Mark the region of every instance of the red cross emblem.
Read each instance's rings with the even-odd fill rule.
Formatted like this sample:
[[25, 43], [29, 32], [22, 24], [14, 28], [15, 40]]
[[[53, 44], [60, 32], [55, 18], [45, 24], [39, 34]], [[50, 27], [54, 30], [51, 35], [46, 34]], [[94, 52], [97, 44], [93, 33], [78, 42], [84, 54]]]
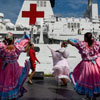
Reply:
[[30, 4], [30, 11], [22, 11], [22, 17], [29, 17], [29, 23], [30, 25], [34, 25], [36, 22], [36, 18], [44, 18], [44, 12], [42, 11], [36, 11], [37, 5], [35, 4]]

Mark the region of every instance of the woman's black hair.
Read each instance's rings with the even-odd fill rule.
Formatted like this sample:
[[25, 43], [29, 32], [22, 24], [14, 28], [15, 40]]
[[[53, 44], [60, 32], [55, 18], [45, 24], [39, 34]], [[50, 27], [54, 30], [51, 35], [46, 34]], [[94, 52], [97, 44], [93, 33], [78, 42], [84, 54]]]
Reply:
[[7, 45], [11, 45], [14, 39], [13, 37], [13, 40], [12, 40], [5, 38], [6, 43]]
[[30, 42], [30, 47], [35, 44], [31, 43]]
[[87, 39], [86, 43], [87, 42], [89, 46], [93, 46], [92, 45], [94, 41], [92, 35], [92, 33], [88, 32], [84, 35], [84, 39], [85, 37]]
[[62, 43], [64, 47], [68, 46], [66, 44], [66, 42], [62, 42]]

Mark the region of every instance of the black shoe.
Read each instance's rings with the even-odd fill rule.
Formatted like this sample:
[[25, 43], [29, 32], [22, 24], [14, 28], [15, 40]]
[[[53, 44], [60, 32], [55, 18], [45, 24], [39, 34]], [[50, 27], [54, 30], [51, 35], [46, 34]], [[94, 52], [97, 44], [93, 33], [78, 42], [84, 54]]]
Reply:
[[32, 83], [29, 79], [28, 82], [28, 83], [32, 85]]
[[67, 87], [67, 83], [65, 84], [60, 84], [62, 85], [60, 86]]

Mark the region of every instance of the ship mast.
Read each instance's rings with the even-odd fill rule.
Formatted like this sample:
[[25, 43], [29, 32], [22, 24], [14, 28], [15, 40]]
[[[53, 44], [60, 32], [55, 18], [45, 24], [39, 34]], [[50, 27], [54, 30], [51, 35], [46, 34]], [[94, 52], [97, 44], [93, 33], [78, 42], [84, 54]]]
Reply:
[[88, 0], [88, 6], [91, 6], [92, 4], [92, 0]]
[[85, 19], [87, 17], [92, 20], [98, 20], [98, 7], [97, 0], [88, 0], [88, 6], [84, 15]]
[[91, 6], [93, 2], [94, 3], [97, 3], [97, 0], [88, 0], [88, 6]]

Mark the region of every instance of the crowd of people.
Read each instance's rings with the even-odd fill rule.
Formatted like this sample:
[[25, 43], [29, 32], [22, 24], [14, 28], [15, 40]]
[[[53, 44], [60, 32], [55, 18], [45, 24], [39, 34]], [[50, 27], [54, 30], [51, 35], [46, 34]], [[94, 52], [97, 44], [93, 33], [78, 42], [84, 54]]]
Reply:
[[[51, 52], [53, 61], [53, 73], [54, 77], [58, 80], [58, 83], [62, 86], [67, 86], [68, 81], [70, 81], [71, 80], [74, 86], [75, 91], [78, 93], [86, 96], [87, 97], [81, 99], [84, 100], [96, 100], [97, 96], [99, 96], [100, 92], [100, 42], [95, 40], [90, 32], [87, 32], [84, 36], [84, 40], [82, 41], [73, 39], [69, 39], [63, 42], [62, 41], [61, 48], [57, 50], [53, 50], [52, 48], [48, 46]], [[30, 36], [28, 34], [24, 34], [24, 36], [19, 40], [15, 40], [13, 34], [9, 32], [8, 33], [2, 42], [0, 42], [0, 100], [16, 100], [20, 98], [27, 90], [25, 89], [23, 85], [28, 76], [30, 68], [32, 71], [29, 77], [28, 82], [30, 84], [32, 84], [32, 77], [33, 77], [36, 70], [36, 60], [39, 64], [40, 62], [36, 57], [35, 51], [34, 48], [34, 44], [32, 44], [30, 40]], [[67, 48], [67, 44], [68, 46], [69, 44], [73, 46], [78, 49], [82, 59], [72, 72], [70, 72], [70, 68], [68, 62], [69, 52]], [[19, 55], [23, 52], [28, 52], [30, 59], [25, 61], [25, 66], [23, 67], [19, 65], [17, 61], [19, 57]]]

